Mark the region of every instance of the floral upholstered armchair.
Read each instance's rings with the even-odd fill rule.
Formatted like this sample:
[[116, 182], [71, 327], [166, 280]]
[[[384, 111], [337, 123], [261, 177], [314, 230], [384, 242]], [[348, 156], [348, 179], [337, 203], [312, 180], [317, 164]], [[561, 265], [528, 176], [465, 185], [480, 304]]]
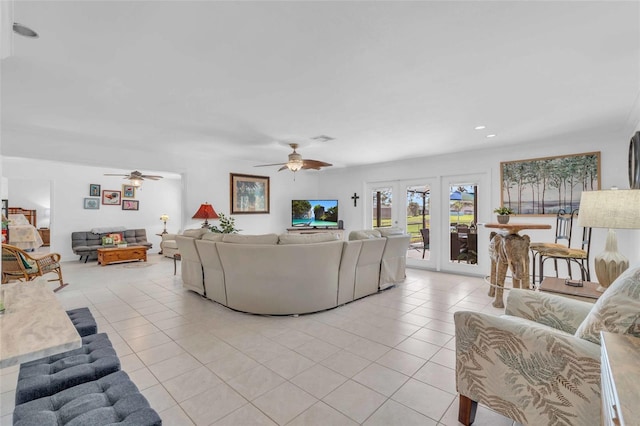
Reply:
[[474, 312], [455, 312], [456, 342], [456, 382], [460, 400], [458, 420], [467, 426], [474, 421], [476, 405], [480, 403], [501, 414], [524, 425], [600, 425], [601, 398], [600, 393], [600, 331], [638, 335], [640, 311], [640, 265], [636, 265], [625, 272], [612, 284], [594, 305], [559, 296], [527, 290], [514, 289], [510, 291], [504, 316], [496, 316]]

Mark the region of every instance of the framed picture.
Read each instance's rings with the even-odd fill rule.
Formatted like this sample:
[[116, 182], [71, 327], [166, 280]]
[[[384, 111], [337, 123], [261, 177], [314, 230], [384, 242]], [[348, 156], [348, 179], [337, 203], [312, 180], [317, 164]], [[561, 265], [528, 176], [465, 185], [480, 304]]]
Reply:
[[89, 196], [95, 197], [99, 197], [101, 194], [101, 186], [97, 184], [90, 184]]
[[269, 213], [269, 200], [270, 196], [269, 177], [238, 174], [230, 173], [230, 179], [231, 207], [230, 214], [250, 214]]
[[121, 203], [121, 191], [111, 190], [103, 190], [102, 193], [102, 204], [105, 205], [120, 205]]
[[99, 209], [99, 199], [95, 198], [84, 198], [84, 209]]
[[122, 185], [122, 197], [125, 198], [135, 198], [135, 187], [131, 185]]
[[139, 201], [137, 200], [123, 200], [122, 203], [122, 210], [139, 210]]
[[560, 208], [569, 212], [579, 207], [582, 190], [588, 191], [600, 189], [601, 171], [600, 151], [569, 155], [539, 158], [500, 163], [501, 205], [510, 208], [518, 215], [555, 215]]

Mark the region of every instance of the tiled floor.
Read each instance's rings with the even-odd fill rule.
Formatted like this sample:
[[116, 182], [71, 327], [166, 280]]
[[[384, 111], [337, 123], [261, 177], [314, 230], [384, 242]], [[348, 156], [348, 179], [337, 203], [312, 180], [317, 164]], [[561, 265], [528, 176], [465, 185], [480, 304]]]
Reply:
[[[405, 283], [381, 293], [326, 312], [296, 317], [266, 317], [235, 312], [182, 289], [180, 275], [173, 277], [173, 260], [153, 254], [147, 263], [118, 264], [101, 267], [93, 263], [65, 262], [62, 268], [70, 286], [56, 294], [66, 309], [88, 306], [98, 321], [99, 331], [108, 333], [121, 359], [122, 366], [168, 425], [457, 425], [457, 398], [455, 388], [455, 351], [453, 313], [458, 310], [476, 310], [499, 315], [503, 311], [491, 307], [483, 279], [409, 269]], [[10, 425], [18, 368], [0, 369], [0, 425]], [[474, 425], [511, 426], [514, 422], [480, 406]]]

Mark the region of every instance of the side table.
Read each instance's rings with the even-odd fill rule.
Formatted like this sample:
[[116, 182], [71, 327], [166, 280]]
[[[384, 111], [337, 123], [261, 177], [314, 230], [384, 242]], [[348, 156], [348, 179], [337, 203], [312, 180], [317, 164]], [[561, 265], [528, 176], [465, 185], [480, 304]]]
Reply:
[[559, 294], [559, 295], [593, 303], [603, 294], [595, 289], [600, 285], [597, 283], [587, 281], [583, 282], [583, 287], [574, 287], [565, 284], [565, 279], [550, 277], [545, 277], [542, 282], [538, 287], [539, 291]]

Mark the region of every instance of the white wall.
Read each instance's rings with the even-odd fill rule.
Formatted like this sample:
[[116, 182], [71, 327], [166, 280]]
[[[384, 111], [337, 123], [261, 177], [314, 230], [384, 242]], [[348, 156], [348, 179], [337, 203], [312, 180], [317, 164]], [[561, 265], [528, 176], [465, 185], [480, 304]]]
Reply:
[[10, 203], [9, 207], [19, 207], [30, 210], [36, 210], [36, 224], [38, 228], [48, 228], [50, 223], [50, 204], [51, 184], [50, 180], [36, 179], [11, 179], [8, 183], [7, 189], [8, 191], [7, 196]]

